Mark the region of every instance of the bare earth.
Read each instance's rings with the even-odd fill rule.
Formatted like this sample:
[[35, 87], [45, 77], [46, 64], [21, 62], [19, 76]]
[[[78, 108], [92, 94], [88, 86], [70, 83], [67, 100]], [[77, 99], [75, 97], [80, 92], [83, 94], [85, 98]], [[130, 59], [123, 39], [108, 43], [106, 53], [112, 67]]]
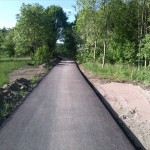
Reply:
[[42, 65], [35, 67], [36, 66], [24, 67], [14, 71], [13, 72], [9, 74], [9, 82], [12, 82], [16, 80], [16, 79], [23, 78], [30, 80], [34, 78], [35, 77], [42, 77], [46, 72], [45, 67], [44, 69], [43, 65]]
[[137, 137], [146, 148], [148, 150], [150, 150], [150, 90], [146, 89], [144, 89], [140, 86], [127, 83], [122, 83], [112, 82], [105, 80], [97, 79], [99, 78], [95, 76], [90, 72], [86, 70], [81, 66], [80, 67], [80, 68], [90, 81], [97, 89], [106, 99], [119, 116], [126, 124]]

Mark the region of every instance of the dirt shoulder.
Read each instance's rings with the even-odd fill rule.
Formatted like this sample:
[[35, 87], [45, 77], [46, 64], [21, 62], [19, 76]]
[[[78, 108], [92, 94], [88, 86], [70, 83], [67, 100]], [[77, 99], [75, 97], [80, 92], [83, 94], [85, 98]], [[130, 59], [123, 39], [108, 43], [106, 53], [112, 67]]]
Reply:
[[128, 83], [122, 83], [112, 82], [108, 80], [106, 80], [100, 79], [91, 72], [86, 70], [81, 66], [79, 66], [81, 70], [86, 76], [90, 81], [105, 98], [111, 106], [130, 129], [137, 137], [146, 148], [148, 150], [150, 150], [150, 90], [143, 85], [135, 85]]
[[[17, 70], [15, 70], [11, 73], [9, 75], [9, 84], [3, 86], [3, 88], [0, 88], [0, 128], [1, 126], [5, 121], [18, 107], [24, 101], [26, 96], [31, 92], [35, 86], [46, 73], [46, 70], [43, 65], [35, 67], [33, 66], [24, 67]], [[35, 80], [34, 81], [34, 82], [31, 81]]]
[[17, 70], [15, 70], [11, 73], [9, 75], [9, 81], [10, 83], [16, 80], [16, 79], [23, 78], [30, 80], [31, 80], [35, 77], [41, 77], [46, 74], [46, 68], [45, 70], [44, 65], [39, 65], [41, 66], [30, 66], [21, 68]]
[[34, 88], [39, 82], [48, 72], [48, 70], [52, 69], [54, 66], [58, 64], [61, 59], [59, 58], [57, 58], [53, 60], [48, 64], [44, 64], [39, 66], [31, 66], [23, 67], [19, 69], [15, 70], [11, 73], [10, 73], [8, 77], [9, 81], [9, 84], [5, 84], [2, 89], [1, 87], [0, 89], [0, 129], [7, 121], [7, 117], [9, 120], [9, 117], [23, 102], [28, 94], [31, 93]]

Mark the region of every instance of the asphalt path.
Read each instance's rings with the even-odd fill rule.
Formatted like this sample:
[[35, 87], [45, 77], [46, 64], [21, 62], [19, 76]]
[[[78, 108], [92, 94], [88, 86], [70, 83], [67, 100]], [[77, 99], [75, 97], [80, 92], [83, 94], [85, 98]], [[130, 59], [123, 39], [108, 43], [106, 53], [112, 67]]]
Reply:
[[0, 131], [0, 150], [134, 150], [133, 146], [130, 143], [120, 128], [113, 119], [107, 110], [91, 88], [85, 80], [79, 71], [76, 65], [73, 61], [64, 61], [66, 60], [60, 62], [57, 66], [53, 68], [50, 72], [34, 90], [6, 124]]

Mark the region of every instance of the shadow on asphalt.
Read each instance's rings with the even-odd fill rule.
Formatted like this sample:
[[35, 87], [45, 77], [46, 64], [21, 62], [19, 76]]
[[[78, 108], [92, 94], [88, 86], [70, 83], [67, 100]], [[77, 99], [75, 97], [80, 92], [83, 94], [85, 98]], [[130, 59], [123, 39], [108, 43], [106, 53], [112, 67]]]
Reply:
[[59, 67], [60, 66], [64, 66], [74, 64], [76, 64], [75, 61], [73, 61], [69, 59], [64, 59], [66, 60], [63, 59], [55, 66]]
[[146, 150], [146, 149], [135, 135], [128, 127], [125, 123], [121, 118], [119, 118], [118, 114], [117, 114], [108, 102], [103, 96], [94, 86], [88, 79], [80, 69], [77, 63], [76, 62], [77, 68], [78, 68], [80, 72], [83, 76], [90, 86], [94, 91], [99, 98], [102, 102], [111, 115], [122, 130], [126, 136], [130, 141], [135, 148], [137, 150]]

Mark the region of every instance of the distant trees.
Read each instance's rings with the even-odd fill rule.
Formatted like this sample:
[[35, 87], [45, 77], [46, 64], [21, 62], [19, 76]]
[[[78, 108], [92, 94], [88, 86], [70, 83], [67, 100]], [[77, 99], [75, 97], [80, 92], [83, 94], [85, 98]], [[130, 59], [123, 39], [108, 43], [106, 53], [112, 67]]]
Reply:
[[38, 4], [32, 5], [28, 4], [28, 5], [23, 4], [20, 10], [20, 14], [17, 15], [17, 22], [15, 30], [15, 37], [14, 37], [16, 45], [15, 49], [17, 54], [20, 55], [26, 55], [24, 54], [33, 55], [35, 53], [37, 48], [42, 45], [44, 37], [44, 12], [43, 14], [44, 8]]
[[3, 44], [5, 40], [6, 34], [7, 36], [8, 30], [5, 28], [1, 29], [0, 30], [0, 54], [4, 52], [3, 48]]
[[150, 54], [149, 43], [150, 12], [150, 5], [148, 0], [132, 0], [128, 1], [120, 0], [77, 0], [77, 4], [76, 6], [78, 11], [77, 18], [76, 30], [78, 35], [83, 41], [78, 45], [79, 48], [78, 57], [82, 57], [81, 59], [85, 61], [93, 60], [93, 62], [98, 61], [101, 63], [104, 68], [105, 62], [110, 63], [125, 63], [134, 64], [140, 67], [145, 64], [146, 67], [149, 63], [150, 59], [149, 54]]
[[[44, 9], [41, 5], [37, 4], [30, 5], [30, 4], [27, 5], [23, 4], [21, 8], [21, 12], [17, 17], [17, 24], [15, 30], [15, 37], [14, 37], [16, 45], [15, 49], [17, 54], [20, 55], [30, 55], [34, 56], [37, 51], [37, 53], [36, 58], [44, 61], [44, 59], [39, 57], [45, 57], [44, 55], [47, 55], [48, 58], [55, 56], [56, 51], [55, 50], [57, 40], [62, 36], [61, 34], [67, 23], [67, 18], [65, 13], [61, 7], [57, 6], [51, 6]], [[42, 55], [42, 48], [44, 53], [48, 53], [47, 54]], [[37, 56], [37, 55], [41, 55], [39, 56]]]
[[[22, 4], [20, 11], [20, 14], [17, 15], [17, 23], [15, 28], [11, 30], [5, 30], [7, 31], [0, 30], [0, 52], [5, 51], [5, 54], [7, 54], [10, 56], [16, 55], [17, 56], [30, 56], [35, 59], [36, 59], [36, 61], [41, 63], [50, 60], [51, 58], [56, 56], [56, 45], [57, 41], [66, 38], [65, 34], [66, 35], [69, 28], [69, 23], [67, 22], [67, 18], [66, 14], [61, 7], [52, 5], [46, 8], [38, 4]], [[8, 31], [8, 33], [4, 32]]]
[[10, 57], [15, 55], [15, 49], [14, 51], [15, 44], [13, 39], [14, 37], [14, 29], [10, 29], [2, 28], [4, 29], [0, 29], [0, 56], [1, 54], [10, 56]]
[[65, 51], [66, 49], [67, 55], [67, 56], [75, 59], [77, 54], [77, 49], [78, 37], [76, 36], [75, 27], [75, 23], [68, 23], [66, 27], [63, 32], [64, 46]]
[[54, 56], [56, 52], [56, 50], [55, 52], [56, 46], [57, 39], [58, 40], [63, 38], [63, 32], [65, 29], [67, 25], [67, 19], [68, 19], [66, 15], [66, 14], [61, 7], [57, 6], [50, 6], [45, 9], [45, 28], [46, 38], [46, 42], [50, 50], [51, 49]]
[[15, 55], [15, 43], [13, 37], [14, 39], [14, 29], [9, 29], [8, 33], [6, 34], [2, 44], [2, 49], [4, 53], [10, 57]]

